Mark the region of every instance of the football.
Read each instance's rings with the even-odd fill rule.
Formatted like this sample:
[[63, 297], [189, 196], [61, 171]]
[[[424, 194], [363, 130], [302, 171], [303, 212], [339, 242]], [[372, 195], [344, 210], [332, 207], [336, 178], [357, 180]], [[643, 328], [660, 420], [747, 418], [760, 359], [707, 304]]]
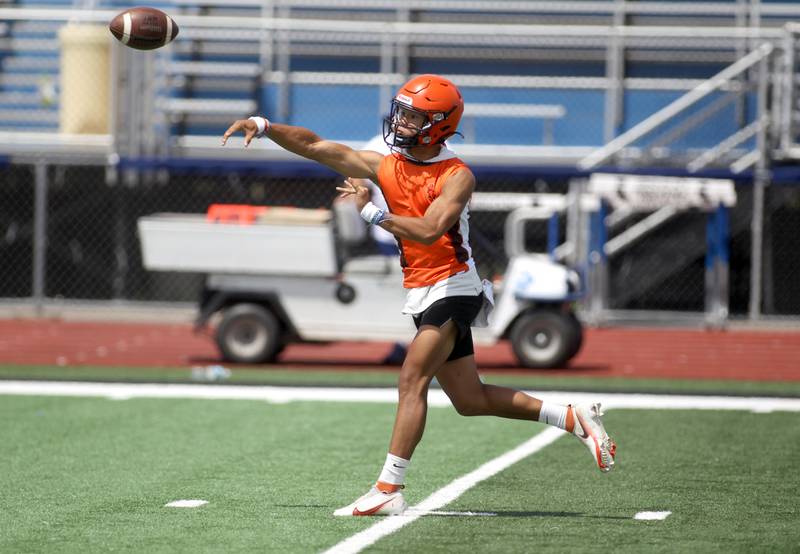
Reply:
[[178, 35], [179, 29], [176, 23], [166, 13], [151, 7], [133, 7], [115, 16], [108, 26], [114, 37], [127, 46], [139, 50], [152, 50], [168, 44]]

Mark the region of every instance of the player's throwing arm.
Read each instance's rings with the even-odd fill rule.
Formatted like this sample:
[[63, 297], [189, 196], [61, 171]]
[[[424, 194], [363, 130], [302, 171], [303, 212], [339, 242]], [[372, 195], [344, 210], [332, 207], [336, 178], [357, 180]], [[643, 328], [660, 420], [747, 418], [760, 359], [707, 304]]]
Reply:
[[267, 137], [284, 149], [310, 160], [317, 162], [345, 176], [377, 180], [377, 170], [383, 156], [377, 152], [365, 151], [357, 151], [345, 145], [323, 139], [310, 130], [302, 127], [273, 123], [261, 116], [255, 116], [247, 119], [235, 121], [222, 136], [223, 147], [232, 135], [242, 131], [244, 135], [244, 146], [248, 147], [254, 138]]

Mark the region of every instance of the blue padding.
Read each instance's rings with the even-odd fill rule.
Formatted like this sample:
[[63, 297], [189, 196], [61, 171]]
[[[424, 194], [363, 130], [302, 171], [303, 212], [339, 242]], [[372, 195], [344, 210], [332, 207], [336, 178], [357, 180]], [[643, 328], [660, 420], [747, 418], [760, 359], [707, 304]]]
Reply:
[[[239, 54], [204, 54], [201, 60], [205, 62], [228, 63], [258, 63], [260, 59], [259, 55], [245, 52]], [[171, 57], [173, 61], [177, 62], [192, 61], [198, 61], [198, 56], [193, 53], [174, 53]], [[242, 77], [235, 77], [238, 79], [242, 79]]]
[[599, 209], [595, 212], [591, 212], [590, 219], [589, 256], [588, 265], [596, 265], [591, 254], [596, 252], [599, 256], [600, 261], [604, 264], [607, 260], [607, 256], [604, 248], [607, 241], [607, 231], [605, 225], [605, 220], [607, 213], [607, 209], [605, 201], [601, 200]]
[[[472, 59], [434, 59], [418, 58], [413, 60], [412, 72], [416, 73], [480, 75], [537, 76], [545, 77], [550, 76], [560, 77], [564, 76], [585, 77], [605, 77], [605, 62], [559, 60], [558, 62], [548, 63], [540, 61], [508, 60], [504, 59], [504, 48], [483, 47], [485, 52], [496, 51], [496, 56], [490, 60], [483, 61]], [[456, 83], [463, 92], [465, 88]]]
[[559, 237], [559, 219], [557, 213], [553, 213], [548, 221], [547, 234], [547, 250], [552, 260], [555, 260], [555, 251], [558, 245]]
[[[323, 137], [335, 140], [364, 140], [379, 132], [382, 116], [388, 112], [389, 106], [379, 106], [381, 87], [354, 85], [291, 85], [289, 123], [312, 129]], [[494, 89], [463, 87], [465, 102], [536, 104], [552, 104], [563, 105], [567, 112], [566, 117], [552, 122], [554, 144], [568, 146], [603, 145], [603, 120], [597, 115], [602, 113], [604, 106], [604, 94], [600, 91], [574, 91], [552, 90], [527, 91], [516, 89]], [[542, 145], [545, 125], [541, 118], [465, 118], [461, 125], [462, 133], [468, 125], [474, 129], [478, 144]], [[267, 115], [277, 113], [278, 86], [274, 85], [263, 86], [261, 97], [261, 110]]]
[[263, 84], [261, 88], [261, 95], [259, 101], [259, 113], [269, 118], [270, 116], [274, 117], [277, 113], [278, 105], [279, 85], [275, 84]]
[[[465, 103], [551, 104], [565, 106], [566, 114], [564, 118], [554, 120], [552, 124], [554, 144], [561, 146], [578, 146], [595, 145], [600, 147], [603, 143], [603, 125], [604, 95], [603, 91], [581, 90], [541, 90], [495, 89], [472, 87], [462, 87]], [[496, 118], [478, 117], [473, 119], [478, 142], [484, 144], [542, 145], [542, 132], [543, 120], [526, 118]], [[462, 132], [467, 122], [462, 120]]]
[[[731, 102], [712, 116], [697, 125], [680, 138], [667, 144], [672, 148], [706, 148], [714, 146], [724, 139], [738, 131], [735, 102]], [[625, 114], [622, 132], [625, 132], [685, 94], [681, 91], [649, 91], [629, 90], [624, 94]], [[698, 112], [721, 97], [725, 93], [713, 93], [677, 116], [666, 125], [647, 135], [635, 144], [641, 146], [649, 144], [658, 137], [681, 124], [685, 119]]]
[[728, 64], [714, 63], [704, 63], [696, 62], [679, 64], [681, 63], [660, 62], [647, 60], [642, 62], [626, 61], [625, 72], [627, 78], [657, 78], [661, 79], [665, 78], [676, 79], [709, 79], [725, 68]]
[[324, 138], [335, 140], [363, 140], [363, 137], [371, 137], [378, 133], [381, 127], [381, 116], [384, 112], [379, 110], [379, 88], [368, 86], [340, 85], [293, 85], [291, 89], [291, 117], [289, 123], [312, 129]]
[[165, 158], [161, 159], [155, 158], [123, 158], [118, 165], [119, 169], [136, 169], [141, 170], [168, 169], [177, 174], [227, 175], [232, 173], [245, 174], [254, 174], [280, 177], [301, 178], [305, 177], [320, 178], [330, 178], [337, 177], [336, 173], [322, 165], [311, 162], [277, 161], [250, 161], [215, 159]]
[[347, 72], [366, 73], [380, 73], [380, 59], [378, 55], [370, 58], [354, 57], [334, 57], [308, 56], [292, 55], [290, 62], [290, 71], [297, 71], [324, 72], [336, 72], [343, 73]]

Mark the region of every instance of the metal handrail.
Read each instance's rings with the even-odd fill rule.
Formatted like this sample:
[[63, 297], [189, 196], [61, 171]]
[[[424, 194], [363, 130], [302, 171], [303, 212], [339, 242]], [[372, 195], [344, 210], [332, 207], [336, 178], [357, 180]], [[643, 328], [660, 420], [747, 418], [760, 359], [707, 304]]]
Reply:
[[[774, 40], [783, 37], [781, 29], [749, 27], [699, 27], [584, 25], [538, 25], [516, 24], [385, 22], [369, 22], [369, 28], [365, 29], [365, 22], [357, 20], [332, 20], [267, 17], [209, 16], [174, 14], [173, 18], [181, 26], [218, 29], [222, 28], [242, 30], [289, 31], [374, 34], [382, 37], [397, 36], [407, 40], [413, 37], [414, 41], [440, 40], [445, 36], [479, 36], [490, 37], [496, 40], [503, 38], [521, 38], [533, 36], [560, 37], [606, 38], [612, 36], [626, 38], [684, 38], [751, 39]], [[19, 8], [0, 8], [0, 20], [37, 20], [50, 21], [109, 22], [118, 12], [114, 10], [86, 10]], [[342, 41], [353, 40], [350, 36], [340, 36]]]
[[[533, 13], [542, 12], [552, 14], [582, 14], [613, 15], [619, 11], [637, 15], [652, 14], [726, 16], [733, 18], [739, 13], [748, 13], [755, 7], [763, 14], [774, 16], [794, 16], [800, 13], [800, 7], [789, 4], [756, 5], [742, 4], [732, 4], [728, 2], [680, 3], [618, 1], [607, 1], [603, 2], [572, 0], [568, 2], [535, 1], [519, 0], [496, 0], [464, 2], [463, 0], [406, 0], [400, 4], [394, 0], [273, 0], [273, 6], [280, 8], [305, 8], [382, 10], [391, 11], [404, 10], [438, 12], [483, 13]], [[217, 6], [242, 6], [263, 7], [263, 0], [215, 0], [206, 4]], [[197, 0], [173, 0], [176, 5], [198, 5]]]
[[758, 133], [767, 122], [766, 117], [755, 121], [746, 126], [708, 150], [698, 157], [687, 164], [687, 170], [693, 173], [699, 171], [737, 146], [750, 139]]
[[660, 110], [621, 135], [578, 162], [577, 166], [580, 170], [587, 171], [603, 163], [622, 150], [653, 131], [664, 123], [718, 89], [735, 77], [747, 70], [771, 54], [774, 49], [771, 43], [763, 43], [749, 54], [737, 62], [728, 67], [697, 87]]

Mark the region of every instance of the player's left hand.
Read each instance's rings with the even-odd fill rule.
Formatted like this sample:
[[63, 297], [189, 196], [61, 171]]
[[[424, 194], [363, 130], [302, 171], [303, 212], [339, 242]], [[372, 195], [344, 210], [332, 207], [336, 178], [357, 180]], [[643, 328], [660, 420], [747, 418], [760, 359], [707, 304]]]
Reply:
[[358, 183], [354, 180], [350, 178], [346, 178], [341, 186], [337, 186], [336, 190], [340, 192], [340, 198], [352, 197], [359, 211], [370, 201], [369, 189], [365, 186]]

